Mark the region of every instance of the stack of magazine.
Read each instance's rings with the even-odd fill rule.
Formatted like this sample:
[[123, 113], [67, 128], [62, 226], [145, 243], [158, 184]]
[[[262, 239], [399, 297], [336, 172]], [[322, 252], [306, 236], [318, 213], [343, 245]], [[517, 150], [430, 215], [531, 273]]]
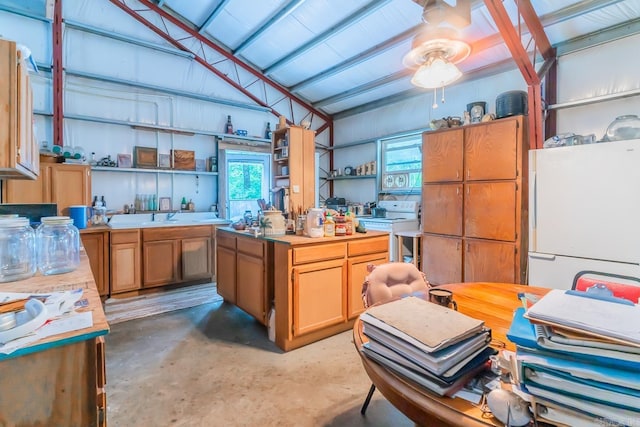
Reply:
[[365, 356], [406, 378], [441, 396], [451, 396], [478, 373], [486, 368], [489, 357], [497, 352], [488, 346], [491, 338], [490, 330], [484, 326], [484, 322], [416, 297], [408, 297], [388, 303], [371, 307], [360, 316], [363, 326], [363, 331], [369, 340], [362, 346], [361, 350]]
[[553, 290], [527, 310], [520, 308], [516, 311], [507, 337], [516, 344], [520, 382], [523, 389], [535, 397], [536, 414], [539, 420], [562, 425], [640, 425], [640, 308], [624, 301], [603, 300], [571, 291]]

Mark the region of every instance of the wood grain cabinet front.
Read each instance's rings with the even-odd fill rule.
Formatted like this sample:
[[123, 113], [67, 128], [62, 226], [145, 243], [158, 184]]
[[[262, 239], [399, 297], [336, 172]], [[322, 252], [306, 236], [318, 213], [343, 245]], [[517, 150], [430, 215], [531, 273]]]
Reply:
[[35, 180], [4, 180], [3, 185], [3, 203], [56, 203], [60, 215], [69, 215], [68, 206], [83, 205], [87, 206], [91, 204], [91, 171], [88, 165], [62, 164], [48, 164], [40, 164], [40, 176]]
[[17, 49], [17, 44], [13, 41], [0, 39], [0, 80], [2, 84], [0, 88], [0, 177], [10, 179], [21, 179], [34, 180], [39, 175], [39, 150], [33, 130], [33, 95], [29, 75], [25, 63], [25, 58], [21, 58], [21, 53]]
[[114, 294], [122, 292], [138, 290], [141, 286], [141, 267], [140, 244], [140, 232], [138, 228], [134, 230], [111, 230], [111, 263], [110, 267], [111, 279], [111, 293]]
[[454, 129], [423, 133], [423, 166], [422, 221], [424, 234], [422, 238], [423, 270], [431, 283], [436, 284], [476, 281], [492, 282], [526, 283], [528, 216], [528, 161], [525, 123], [522, 116], [518, 116]]
[[109, 295], [109, 261], [110, 233], [107, 231], [102, 231], [98, 232], [85, 232], [81, 233], [81, 239], [89, 260], [94, 279], [100, 296], [105, 297]]

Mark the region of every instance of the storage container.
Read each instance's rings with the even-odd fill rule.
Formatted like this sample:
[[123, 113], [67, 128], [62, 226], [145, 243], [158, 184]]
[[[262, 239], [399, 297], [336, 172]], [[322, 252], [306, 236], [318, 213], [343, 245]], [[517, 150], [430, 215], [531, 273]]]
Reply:
[[34, 275], [36, 270], [35, 232], [29, 224], [29, 219], [21, 217], [6, 217], [0, 219], [0, 282], [6, 282], [26, 279]]
[[79, 253], [80, 244], [79, 231], [73, 224], [73, 220], [68, 217], [54, 216], [56, 217], [43, 217], [36, 231], [37, 265], [40, 272], [44, 275], [49, 275], [65, 273], [75, 270], [78, 266], [80, 262]]

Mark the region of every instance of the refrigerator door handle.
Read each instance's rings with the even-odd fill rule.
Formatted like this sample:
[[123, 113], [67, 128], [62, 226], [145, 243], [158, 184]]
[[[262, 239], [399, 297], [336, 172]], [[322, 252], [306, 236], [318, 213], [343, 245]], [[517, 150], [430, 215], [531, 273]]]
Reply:
[[533, 204], [532, 209], [532, 229], [536, 230], [537, 220], [537, 187], [536, 172], [532, 171], [530, 178], [531, 179], [532, 179], [533, 186], [532, 191], [532, 199]]
[[552, 261], [556, 259], [556, 255], [552, 254], [548, 254], [535, 252], [529, 252], [529, 254], [528, 254], [530, 258]]

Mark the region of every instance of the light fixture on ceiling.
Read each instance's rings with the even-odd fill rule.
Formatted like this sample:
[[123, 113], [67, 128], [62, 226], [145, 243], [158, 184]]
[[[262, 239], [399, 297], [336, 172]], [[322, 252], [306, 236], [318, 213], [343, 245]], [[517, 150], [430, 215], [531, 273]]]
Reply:
[[452, 83], [461, 77], [462, 73], [455, 64], [467, 58], [471, 50], [468, 44], [454, 37], [455, 31], [443, 28], [421, 32], [413, 38], [412, 49], [403, 59], [404, 66], [417, 70], [410, 82], [416, 86], [434, 90], [434, 103], [433, 108], [437, 108], [435, 96], [437, 88], [442, 88], [442, 100], [444, 104], [444, 87]]

